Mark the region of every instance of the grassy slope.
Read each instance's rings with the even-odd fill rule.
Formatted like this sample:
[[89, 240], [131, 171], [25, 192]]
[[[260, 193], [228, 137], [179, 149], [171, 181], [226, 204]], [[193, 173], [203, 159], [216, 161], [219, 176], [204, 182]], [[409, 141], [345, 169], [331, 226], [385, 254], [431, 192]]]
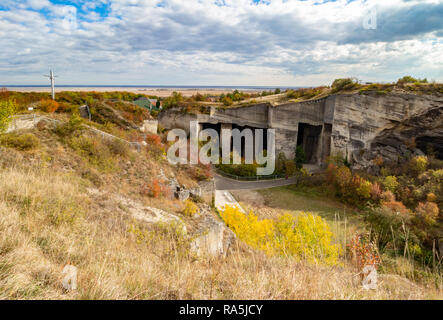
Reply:
[[[105, 171], [72, 149], [47, 130], [33, 132], [42, 142], [37, 150], [23, 152], [2, 148], [0, 152], [0, 255], [0, 299], [253, 299], [402, 299], [437, 298], [436, 291], [422, 288], [398, 276], [385, 276], [379, 290], [368, 292], [362, 290], [358, 279], [351, 268], [314, 266], [283, 257], [268, 257], [260, 252], [253, 251], [241, 243], [235, 243], [227, 258], [197, 259], [189, 253], [188, 241], [168, 229], [147, 226], [125, 214], [125, 208], [106, 206], [106, 200], [116, 193], [179, 214], [182, 204], [176, 200], [157, 200], [139, 195], [140, 183], [159, 171], [160, 164], [143, 154], [131, 154], [126, 158], [115, 157], [115, 167]], [[78, 290], [66, 293], [61, 286], [61, 269], [69, 262], [79, 268]], [[89, 170], [99, 175], [101, 183], [94, 185], [89, 176], [81, 173]], [[92, 197], [87, 188], [100, 189], [100, 196]], [[334, 204], [324, 206], [326, 212], [332, 212]], [[318, 210], [323, 211], [319, 201]]]
[[326, 195], [324, 191], [320, 188], [304, 189], [298, 189], [293, 186], [288, 186], [284, 187], [275, 188], [258, 191], [264, 198], [267, 206], [295, 214], [299, 213], [300, 211], [311, 212], [320, 216], [328, 221], [339, 242], [343, 246], [357, 230], [363, 230], [362, 222], [357, 212], [353, 209]]
[[[362, 213], [339, 202], [328, 194], [327, 190], [322, 187], [306, 187], [298, 188], [294, 186], [288, 186], [258, 191], [265, 200], [265, 205], [271, 207], [274, 215], [278, 215], [285, 211], [296, 215], [301, 211], [309, 211], [317, 214], [327, 220], [336, 237], [336, 241], [343, 246], [356, 232], [360, 233], [364, 233], [366, 229], [362, 217]], [[419, 268], [416, 262], [407, 259], [399, 256], [393, 257], [385, 254], [382, 256], [383, 261], [381, 266], [385, 273], [390, 273], [400, 275], [414, 281], [422, 282], [427, 286], [432, 286], [436, 284], [441, 288], [441, 278], [434, 279], [432, 275]], [[440, 299], [443, 297], [440, 292]]]

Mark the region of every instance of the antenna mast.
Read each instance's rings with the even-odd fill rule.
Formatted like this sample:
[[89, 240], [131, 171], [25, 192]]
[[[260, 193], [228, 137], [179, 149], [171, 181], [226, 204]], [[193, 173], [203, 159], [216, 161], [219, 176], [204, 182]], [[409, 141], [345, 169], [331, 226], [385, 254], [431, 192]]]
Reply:
[[46, 78], [47, 76], [50, 80], [51, 82], [51, 95], [53, 100], [55, 100], [55, 78], [58, 76], [55, 76], [52, 70], [50, 70], [50, 74], [49, 75], [45, 75]]

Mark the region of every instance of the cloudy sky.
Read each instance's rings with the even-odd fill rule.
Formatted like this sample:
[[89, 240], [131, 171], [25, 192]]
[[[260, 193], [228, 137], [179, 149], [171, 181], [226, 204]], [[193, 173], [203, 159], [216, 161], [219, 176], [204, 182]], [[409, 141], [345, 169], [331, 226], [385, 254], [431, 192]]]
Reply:
[[46, 84], [43, 76], [51, 66], [60, 77], [56, 80], [61, 84], [86, 85], [100, 84], [105, 85], [235, 85], [270, 86], [308, 86], [330, 84], [337, 77], [353, 76], [365, 81], [393, 81], [406, 74], [443, 82], [443, 0], [261, 0], [74, 0], [70, 1], [48, 0], [0, 0], [0, 85], [13, 84], [21, 85]]

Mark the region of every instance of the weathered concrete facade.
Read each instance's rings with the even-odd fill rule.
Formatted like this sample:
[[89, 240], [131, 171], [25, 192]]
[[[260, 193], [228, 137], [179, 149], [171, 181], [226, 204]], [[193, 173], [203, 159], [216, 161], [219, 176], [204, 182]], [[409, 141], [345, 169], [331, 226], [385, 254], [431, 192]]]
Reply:
[[226, 124], [256, 128], [273, 128], [276, 132], [276, 151], [278, 155], [281, 151], [289, 158], [293, 158], [297, 145], [302, 145], [307, 155], [307, 162], [322, 165], [328, 155], [340, 153], [351, 158], [356, 151], [370, 148], [373, 141], [383, 130], [388, 129], [409, 118], [443, 105], [443, 97], [430, 96], [401, 93], [389, 93], [384, 95], [370, 93], [368, 94], [346, 94], [332, 95], [322, 99], [296, 103], [290, 103], [274, 106], [268, 103], [235, 108], [211, 108], [210, 114], [186, 114], [178, 110], [170, 109], [159, 114], [159, 125], [165, 129], [180, 128], [189, 131], [189, 120], [198, 121], [199, 123]]

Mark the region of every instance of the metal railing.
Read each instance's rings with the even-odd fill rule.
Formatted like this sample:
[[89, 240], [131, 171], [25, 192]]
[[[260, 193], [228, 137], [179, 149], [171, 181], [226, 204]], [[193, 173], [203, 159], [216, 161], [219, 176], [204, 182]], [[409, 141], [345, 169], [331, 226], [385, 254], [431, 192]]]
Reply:
[[287, 177], [288, 176], [282, 175], [275, 175], [255, 176], [240, 176], [231, 174], [223, 171], [218, 168], [215, 168], [215, 172], [220, 175], [229, 178], [240, 181], [256, 181], [269, 180], [282, 179]]

